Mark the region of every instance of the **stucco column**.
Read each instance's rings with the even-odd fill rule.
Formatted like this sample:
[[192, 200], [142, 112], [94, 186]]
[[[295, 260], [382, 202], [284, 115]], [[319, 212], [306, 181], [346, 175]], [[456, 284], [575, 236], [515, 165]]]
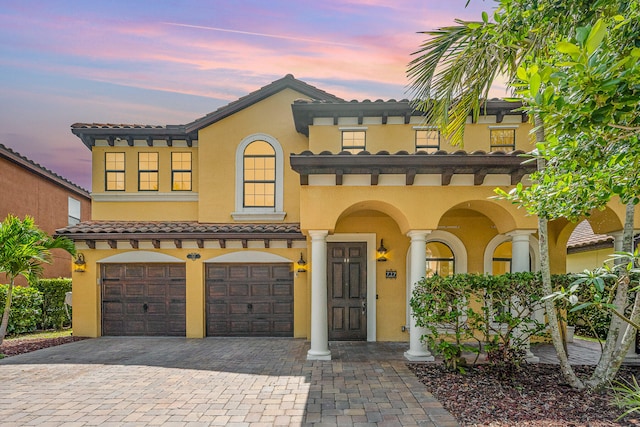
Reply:
[[[507, 234], [512, 238], [512, 253], [511, 270], [513, 273], [520, 272], [530, 272], [530, 236], [535, 230], [517, 230]], [[526, 352], [526, 360], [531, 363], [539, 363], [539, 358], [532, 353], [530, 349], [530, 341], [528, 338], [523, 345]], [[519, 304], [519, 301], [512, 301], [513, 304]]]
[[312, 240], [311, 245], [311, 315], [310, 348], [307, 354], [307, 360], [331, 360], [331, 353], [329, 349], [328, 336], [327, 289], [327, 243], [326, 238], [328, 234], [328, 230], [310, 230], [309, 234]]
[[[416, 285], [426, 274], [426, 237], [431, 231], [419, 230], [413, 230], [406, 234], [411, 238], [410, 249], [410, 270], [409, 275], [411, 287], [412, 294]], [[405, 358], [411, 361], [433, 361], [434, 357], [423, 344], [420, 339], [425, 333], [425, 329], [416, 326], [416, 321], [412, 311], [410, 318], [410, 349], [404, 353]]]

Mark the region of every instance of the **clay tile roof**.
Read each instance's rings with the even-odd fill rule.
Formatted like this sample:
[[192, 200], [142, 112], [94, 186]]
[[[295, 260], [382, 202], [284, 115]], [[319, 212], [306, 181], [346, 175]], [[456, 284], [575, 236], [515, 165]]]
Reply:
[[28, 170], [33, 173], [42, 177], [58, 185], [63, 187], [80, 196], [89, 199], [90, 197], [89, 191], [81, 187], [67, 179], [59, 175], [39, 164], [18, 153], [10, 148], [0, 143], [0, 158], [3, 158]]
[[590, 224], [586, 219], [578, 224], [572, 233], [567, 244], [567, 249], [572, 252], [580, 252], [580, 249], [584, 250], [588, 250], [596, 246], [611, 247], [614, 239], [612, 236], [599, 234], [595, 234]]
[[88, 221], [56, 230], [56, 235], [63, 235], [76, 240], [89, 239], [97, 240], [101, 239], [152, 238], [180, 238], [184, 239], [207, 238], [250, 238], [261, 239], [265, 237], [295, 239], [304, 239], [298, 223], [274, 224], [215, 224], [192, 222], [149, 222], [105, 221]]

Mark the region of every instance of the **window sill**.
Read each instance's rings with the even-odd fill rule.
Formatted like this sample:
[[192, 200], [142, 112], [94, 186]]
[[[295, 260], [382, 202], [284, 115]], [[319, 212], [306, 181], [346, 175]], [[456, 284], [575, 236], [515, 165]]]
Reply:
[[232, 212], [231, 215], [234, 220], [239, 221], [281, 221], [286, 217], [286, 212], [277, 212], [273, 211], [269, 212], [262, 212], [243, 211], [239, 212]]

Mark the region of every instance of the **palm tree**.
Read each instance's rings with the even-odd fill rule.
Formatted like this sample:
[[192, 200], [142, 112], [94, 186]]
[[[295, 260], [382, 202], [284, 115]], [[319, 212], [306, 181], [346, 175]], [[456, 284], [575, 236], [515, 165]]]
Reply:
[[43, 269], [42, 264], [51, 262], [51, 249], [62, 249], [74, 255], [75, 249], [73, 242], [65, 237], [52, 238], [36, 226], [33, 218], [27, 215], [23, 221], [13, 215], [9, 215], [0, 225], [0, 273], [5, 273], [9, 281], [8, 293], [0, 326], [0, 346], [3, 341], [7, 330], [11, 306], [12, 294], [15, 279], [19, 276], [23, 276], [31, 282], [39, 277]]
[[[428, 38], [422, 45], [409, 65], [408, 74], [416, 108], [425, 112], [427, 122], [439, 126], [443, 134], [454, 144], [462, 144], [466, 119], [470, 114], [476, 119], [481, 112], [483, 100], [487, 99], [491, 86], [499, 75], [505, 76], [509, 85], [516, 79], [518, 67], [525, 58], [545, 56], [553, 41], [574, 31], [579, 25], [592, 19], [596, 12], [613, 4], [611, 0], [580, 0], [561, 3], [554, 0], [501, 0], [490, 23], [488, 13], [483, 12], [481, 21], [475, 22], [456, 20], [456, 25], [425, 32]], [[556, 310], [553, 301], [547, 300], [545, 304], [553, 342], [559, 358], [562, 373], [572, 387], [581, 389], [585, 386], [576, 376], [569, 363], [558, 325]], [[548, 252], [547, 218], [538, 215], [543, 290], [547, 295], [552, 293]], [[537, 142], [545, 142], [544, 131], [540, 117], [535, 117]], [[538, 169], [544, 168], [544, 163], [539, 159]]]

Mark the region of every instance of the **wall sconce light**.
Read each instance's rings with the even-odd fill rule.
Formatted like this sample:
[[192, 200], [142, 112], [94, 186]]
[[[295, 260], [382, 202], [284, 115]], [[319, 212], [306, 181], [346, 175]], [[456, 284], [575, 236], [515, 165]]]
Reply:
[[306, 262], [303, 258], [303, 256], [301, 252], [300, 254], [300, 258], [297, 262], [297, 272], [306, 272], [307, 268], [306, 267]]
[[201, 255], [198, 253], [193, 252], [188, 254], [187, 253], [187, 258], [193, 261], [194, 261], [201, 258]]
[[380, 247], [377, 250], [377, 261], [379, 262], [383, 262], [387, 261], [387, 256], [386, 258], [387, 253], [387, 249], [384, 247], [383, 243], [383, 239], [381, 239]]
[[74, 264], [73, 269], [74, 272], [85, 272], [86, 270], [86, 262], [83, 254], [82, 253], [78, 253], [73, 263]]

